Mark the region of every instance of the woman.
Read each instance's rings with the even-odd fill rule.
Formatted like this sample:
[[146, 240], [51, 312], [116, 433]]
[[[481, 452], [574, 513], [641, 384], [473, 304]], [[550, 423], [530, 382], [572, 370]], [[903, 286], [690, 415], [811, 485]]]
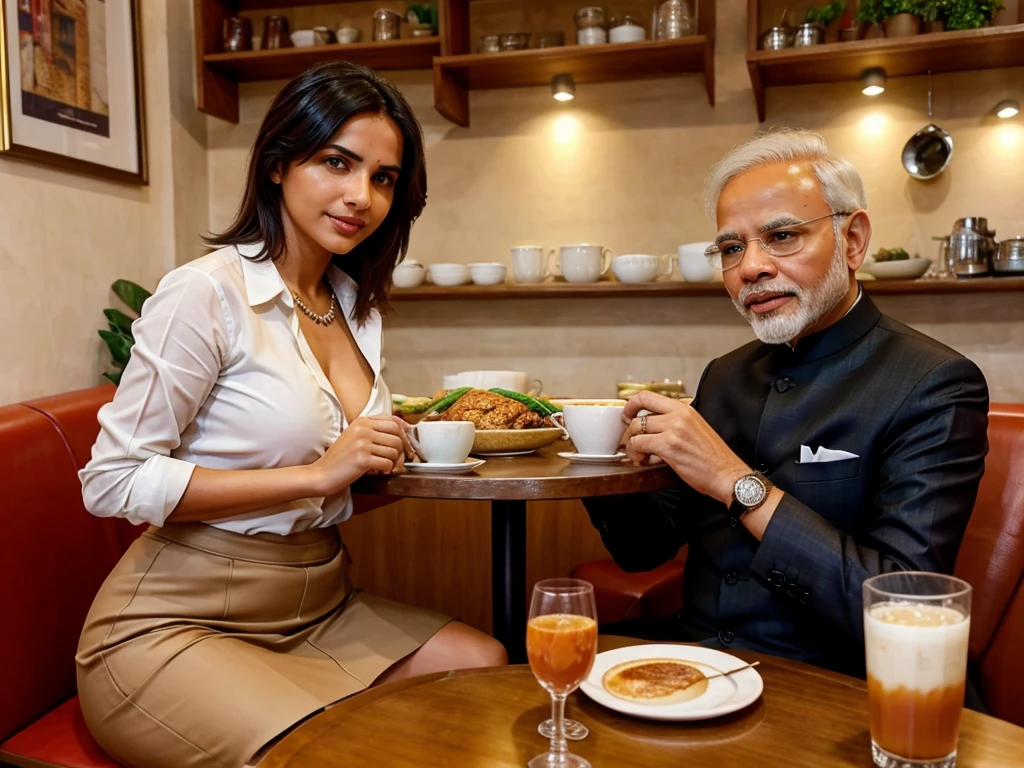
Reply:
[[207, 241], [221, 248], [166, 275], [133, 328], [137, 342], [113, 402], [100, 409], [100, 435], [81, 477], [86, 507], [98, 516], [120, 516], [151, 527], [133, 544], [103, 585], [86, 620], [77, 656], [80, 699], [90, 730], [106, 752], [132, 768], [240, 767], [271, 740], [308, 715], [371, 684], [449, 668], [505, 664], [504, 649], [492, 638], [443, 616], [354, 592], [347, 577], [348, 558], [336, 527], [356, 510], [349, 488], [362, 474], [402, 471], [408, 441], [402, 423], [391, 416], [390, 394], [381, 378], [381, 318], [393, 267], [406, 253], [411, 226], [427, 198], [422, 135], [409, 107], [395, 88], [365, 68], [342, 62], [317, 66], [290, 82], [272, 103], [253, 146], [244, 196], [237, 218], [227, 231]]

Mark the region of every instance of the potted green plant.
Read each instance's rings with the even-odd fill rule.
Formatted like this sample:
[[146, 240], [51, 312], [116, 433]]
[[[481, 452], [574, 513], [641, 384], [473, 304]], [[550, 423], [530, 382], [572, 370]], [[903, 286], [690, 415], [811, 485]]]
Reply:
[[855, 20], [861, 25], [862, 32], [861, 39], [872, 39], [885, 36], [882, 24], [885, 18], [882, 6], [883, 0], [860, 0]]
[[979, 28], [990, 23], [995, 13], [1004, 8], [1003, 0], [945, 0], [943, 10], [946, 30], [963, 30]]
[[118, 385], [129, 358], [134, 341], [131, 325], [141, 312], [143, 302], [151, 296], [150, 292], [135, 283], [125, 280], [117, 280], [111, 286], [112, 291], [136, 314], [134, 318], [118, 309], [108, 308], [103, 311], [109, 328], [97, 331], [111, 352], [113, 371], [105, 372], [103, 376]]
[[889, 38], [908, 37], [919, 33], [922, 22], [920, 12], [921, 0], [882, 0], [881, 4], [884, 18], [885, 36]]
[[945, 9], [948, 4], [947, 0], [920, 0], [920, 12], [924, 24], [925, 32], [931, 33], [944, 31], [944, 25]]
[[795, 46], [799, 47], [823, 43], [826, 28], [840, 16], [845, 9], [845, 0], [835, 0], [827, 5], [819, 7], [811, 7], [806, 10], [804, 22], [797, 27], [795, 35]]

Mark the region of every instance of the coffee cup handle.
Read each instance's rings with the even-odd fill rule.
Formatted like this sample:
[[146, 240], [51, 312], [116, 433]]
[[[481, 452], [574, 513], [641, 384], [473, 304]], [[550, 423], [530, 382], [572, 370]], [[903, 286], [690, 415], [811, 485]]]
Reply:
[[560, 259], [558, 258], [556, 249], [551, 249], [548, 253], [544, 263], [544, 277], [553, 276], [560, 276], [562, 275], [560, 263]]
[[674, 269], [674, 254], [666, 253], [658, 256], [659, 264], [664, 260], [667, 267], [661, 267], [661, 276], [671, 276]]
[[609, 248], [602, 248], [602, 269], [600, 274], [603, 278], [607, 274], [611, 266], [614, 254]]
[[561, 412], [556, 412], [550, 416], [551, 422], [562, 431], [563, 439], [567, 440], [571, 439], [567, 430], [564, 424], [564, 414]]
[[542, 381], [538, 379], [535, 379], [531, 381], [529, 390], [525, 393], [531, 396], [535, 396], [540, 394], [543, 390], [543, 385]]
[[411, 444], [416, 455], [421, 462], [427, 462], [423, 454], [418, 434], [418, 424], [411, 426], [407, 433]]

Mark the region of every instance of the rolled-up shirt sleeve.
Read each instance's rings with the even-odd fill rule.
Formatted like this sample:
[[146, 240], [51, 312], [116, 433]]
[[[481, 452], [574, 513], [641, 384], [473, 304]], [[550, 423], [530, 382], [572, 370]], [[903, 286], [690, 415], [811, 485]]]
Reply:
[[144, 305], [141, 317], [132, 326], [135, 344], [113, 401], [99, 409], [100, 431], [89, 462], [80, 472], [85, 506], [92, 514], [102, 517], [124, 517], [133, 523], [162, 525], [180, 501], [196, 465], [170, 456], [180, 444], [182, 432], [193, 420], [217, 380], [231, 345], [227, 306], [221, 286], [204, 272], [185, 266], [169, 273]]

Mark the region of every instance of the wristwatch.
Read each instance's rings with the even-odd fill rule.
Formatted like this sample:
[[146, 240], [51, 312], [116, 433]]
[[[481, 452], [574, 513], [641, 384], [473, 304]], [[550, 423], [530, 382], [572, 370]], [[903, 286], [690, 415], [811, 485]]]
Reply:
[[735, 482], [733, 491], [734, 499], [729, 509], [731, 515], [738, 518], [744, 513], [754, 509], [764, 502], [773, 486], [772, 482], [760, 472], [752, 472], [741, 477]]

